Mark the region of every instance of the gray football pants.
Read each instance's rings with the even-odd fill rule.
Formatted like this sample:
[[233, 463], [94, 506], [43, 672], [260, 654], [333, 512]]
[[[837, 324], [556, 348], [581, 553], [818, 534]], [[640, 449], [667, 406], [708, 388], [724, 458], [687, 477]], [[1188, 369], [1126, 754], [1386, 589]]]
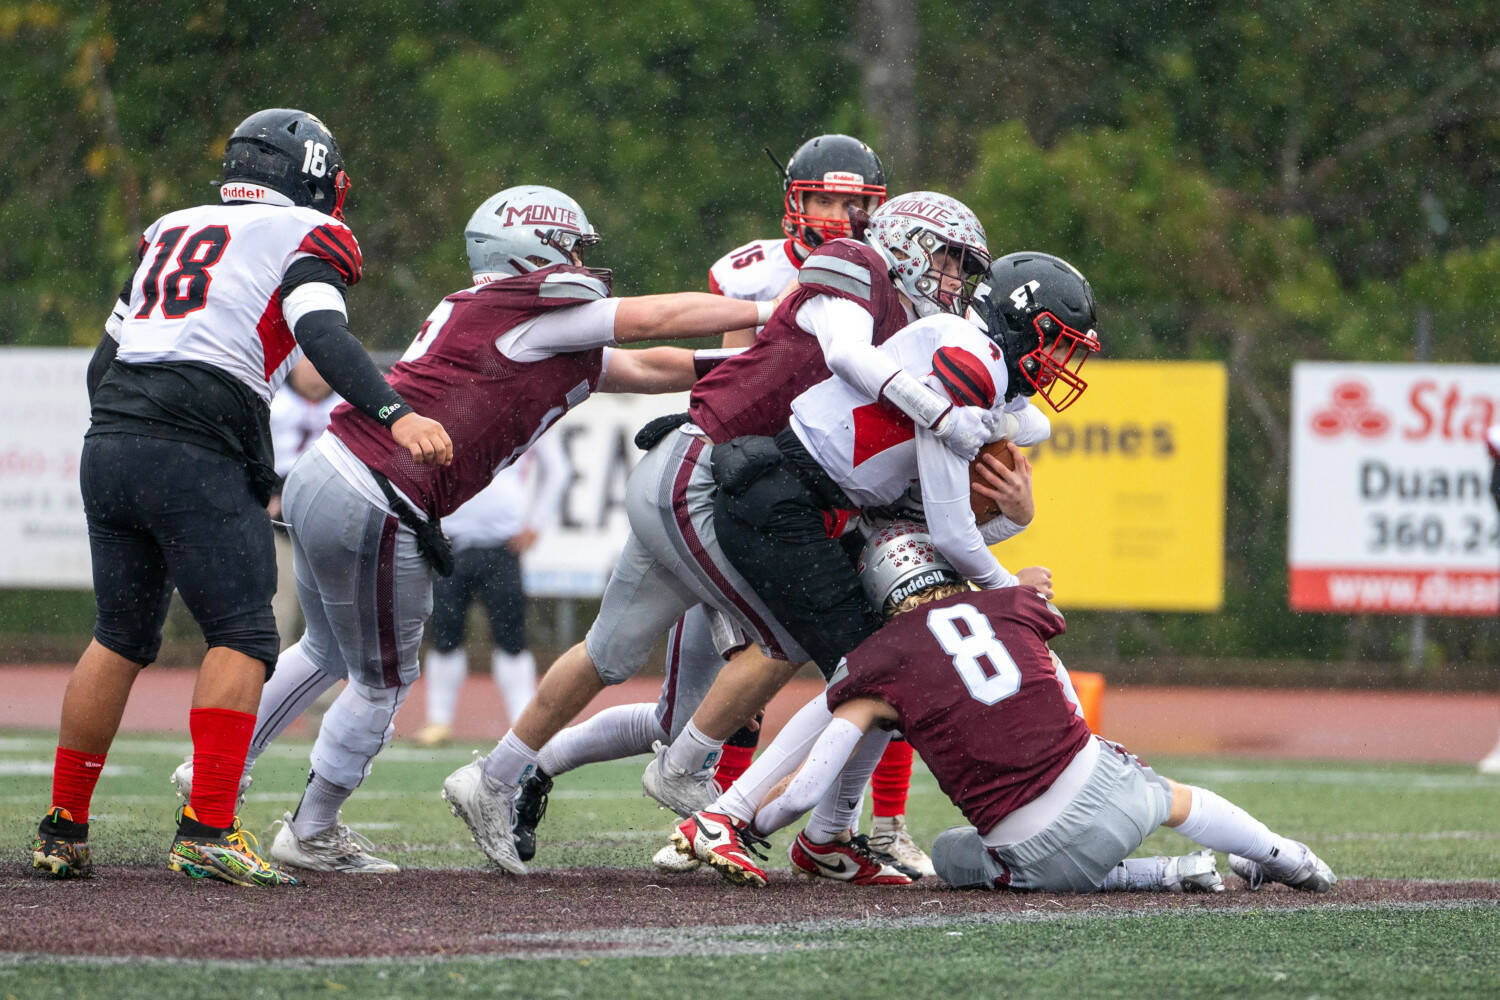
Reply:
[[356, 788], [393, 731], [395, 714], [419, 673], [418, 653], [425, 624], [432, 611], [432, 571], [417, 549], [415, 537], [396, 517], [365, 499], [316, 448], [305, 453], [288, 476], [283, 493], [283, 517], [291, 527], [298, 594], [306, 624], [301, 650], [319, 671], [334, 677], [347, 677], [349, 685], [324, 716], [312, 754], [312, 768], [327, 781], [345, 788]]

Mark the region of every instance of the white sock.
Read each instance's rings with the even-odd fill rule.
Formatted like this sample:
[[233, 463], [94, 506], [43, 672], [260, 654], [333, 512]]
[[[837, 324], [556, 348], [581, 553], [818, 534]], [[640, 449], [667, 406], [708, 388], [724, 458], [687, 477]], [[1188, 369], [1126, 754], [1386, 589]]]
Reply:
[[455, 717], [457, 703], [467, 674], [468, 664], [465, 650], [461, 647], [445, 652], [434, 650], [429, 652], [423, 664], [423, 676], [426, 687], [427, 723], [451, 726]]
[[826, 843], [851, 832], [858, 819], [858, 811], [862, 803], [864, 790], [890, 741], [891, 735], [889, 730], [873, 729], [863, 736], [841, 773], [838, 779], [811, 814], [803, 832], [815, 843]]
[[497, 649], [492, 652], [492, 675], [506, 707], [508, 716], [512, 723], [519, 719], [535, 692], [537, 684], [537, 667], [532, 653], [527, 649], [513, 654]]
[[1173, 829], [1190, 839], [1213, 850], [1239, 855], [1258, 862], [1267, 862], [1284, 852], [1297, 853], [1291, 841], [1274, 833], [1261, 822], [1242, 809], [1209, 790], [1189, 785], [1192, 795], [1192, 805], [1185, 821]]
[[1112, 869], [1100, 886], [1100, 891], [1164, 891], [1163, 881], [1166, 863], [1176, 860], [1171, 858], [1157, 856], [1142, 858], [1131, 858], [1123, 860]]
[[307, 838], [330, 828], [337, 822], [338, 814], [344, 801], [353, 793], [354, 789], [340, 787], [325, 780], [314, 772], [310, 773], [308, 782], [290, 825], [294, 834], [300, 838]]
[[707, 809], [747, 822], [753, 820], [764, 798], [781, 779], [792, 773], [805, 758], [832, 718], [825, 695], [819, 693], [788, 721], [769, 746], [764, 747], [746, 771]]
[[322, 694], [338, 682], [339, 678], [323, 673], [303, 652], [300, 640], [279, 654], [276, 670], [263, 687], [257, 711], [256, 722], [246, 759], [246, 773], [272, 741], [303, 713]]
[[540, 770], [554, 777], [588, 763], [618, 759], [650, 752], [654, 741], [669, 739], [668, 735], [657, 723], [655, 703], [613, 706], [598, 713], [581, 724], [563, 729], [544, 746], [537, 761]]
[[694, 774], [709, 770], [716, 764], [722, 754], [723, 740], [715, 740], [702, 733], [693, 721], [689, 721], [677, 738], [672, 743], [666, 756], [666, 763], [682, 772]]
[[537, 766], [538, 752], [528, 746], [511, 729], [487, 756], [481, 760], [481, 769], [493, 792], [508, 794], [514, 791], [517, 786], [534, 772]]

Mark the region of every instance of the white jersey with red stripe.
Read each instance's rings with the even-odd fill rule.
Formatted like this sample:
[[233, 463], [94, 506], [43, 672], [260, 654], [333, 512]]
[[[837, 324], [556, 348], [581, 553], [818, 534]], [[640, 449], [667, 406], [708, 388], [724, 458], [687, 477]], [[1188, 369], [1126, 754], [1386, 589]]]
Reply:
[[119, 309], [118, 360], [129, 363], [200, 362], [225, 370], [268, 402], [302, 354], [283, 315], [279, 296], [287, 268], [300, 259], [314, 256], [331, 264], [348, 286], [360, 280], [363, 259], [357, 242], [347, 225], [310, 208], [240, 203], [200, 206], [170, 213], [155, 221], [143, 235], [141, 261], [129, 287], [129, 302]]
[[754, 241], [730, 251], [713, 264], [709, 272], [710, 291], [732, 298], [761, 301], [774, 299], [796, 276], [802, 262], [796, 255], [793, 242], [789, 239], [770, 239]]
[[[934, 543], [958, 570], [983, 588], [1013, 584], [1016, 579], [997, 563], [980, 535], [969, 501], [968, 465], [924, 428], [917, 428], [909, 416], [887, 403], [872, 399], [834, 376], [801, 393], [792, 404], [791, 428], [809, 452], [859, 507], [886, 506], [905, 496], [914, 484], [919, 484]], [[938, 314], [914, 321], [879, 346], [902, 367], [957, 404], [1002, 410], [1008, 375], [998, 346], [972, 324], [952, 314]]]

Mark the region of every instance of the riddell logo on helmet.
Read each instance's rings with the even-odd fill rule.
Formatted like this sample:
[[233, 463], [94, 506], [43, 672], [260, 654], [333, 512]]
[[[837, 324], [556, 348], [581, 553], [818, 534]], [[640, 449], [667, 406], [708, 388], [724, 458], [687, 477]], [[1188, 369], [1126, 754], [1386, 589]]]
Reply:
[[865, 185], [865, 180], [862, 174], [845, 171], [828, 171], [823, 174], [822, 183], [828, 187], [848, 186], [853, 187]]
[[907, 198], [888, 203], [886, 211], [893, 214], [901, 214], [921, 219], [939, 226], [945, 226], [953, 222], [948, 208], [940, 204], [922, 199]]
[[947, 582], [951, 579], [950, 575], [940, 570], [932, 570], [920, 574], [905, 582], [894, 589], [887, 600], [891, 603], [899, 603], [911, 595]]
[[526, 226], [537, 225], [560, 225], [579, 232], [578, 213], [565, 207], [540, 204], [529, 204], [518, 206], [507, 206], [502, 225], [508, 227], [518, 225]]
[[222, 185], [220, 190], [222, 198], [229, 199], [256, 200], [267, 198], [268, 190], [262, 186], [247, 184], [240, 182], [234, 182]]

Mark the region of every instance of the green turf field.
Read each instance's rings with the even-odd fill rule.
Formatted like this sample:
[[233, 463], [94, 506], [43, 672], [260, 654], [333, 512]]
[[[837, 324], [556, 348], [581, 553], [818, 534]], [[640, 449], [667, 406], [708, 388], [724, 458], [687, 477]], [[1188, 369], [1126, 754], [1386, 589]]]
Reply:
[[[1037, 914], [1035, 919], [932, 921], [917, 924], [715, 930], [699, 953], [673, 957], [497, 958], [227, 967], [214, 974], [230, 995], [654, 997], [701, 993], [711, 999], [798, 995], [917, 996], [1500, 996], [1500, 907], [1484, 905], [1317, 906], [1290, 912], [1131, 914]], [[1152, 760], [1163, 774], [1213, 788], [1286, 834], [1309, 841], [1342, 878], [1500, 879], [1500, 779], [1479, 777], [1469, 767], [1256, 761], [1218, 758]], [[425, 751], [398, 744], [386, 750], [344, 817], [376, 842], [380, 853], [408, 867], [474, 867], [483, 859], [437, 797], [442, 778], [470, 757], [467, 749]], [[669, 820], [638, 792], [642, 760], [588, 768], [558, 780], [533, 867], [643, 864], [665, 840]], [[95, 798], [92, 839], [97, 865], [157, 862], [171, 838], [174, 802], [166, 777], [188, 747], [186, 739], [123, 737], [117, 744]], [[193, 996], [206, 982], [202, 968], [165, 962], [53, 962], [9, 956], [0, 959], [0, 997]], [[53, 736], [41, 732], [0, 735], [0, 828], [19, 855], [47, 799]], [[258, 765], [243, 820], [259, 833], [294, 804], [305, 773], [307, 745], [274, 748]], [[910, 808], [917, 839], [926, 841], [959, 818], [920, 767]], [[1165, 831], [1149, 840], [1142, 853], [1182, 853], [1187, 842]], [[785, 868], [784, 849], [771, 856]]]

